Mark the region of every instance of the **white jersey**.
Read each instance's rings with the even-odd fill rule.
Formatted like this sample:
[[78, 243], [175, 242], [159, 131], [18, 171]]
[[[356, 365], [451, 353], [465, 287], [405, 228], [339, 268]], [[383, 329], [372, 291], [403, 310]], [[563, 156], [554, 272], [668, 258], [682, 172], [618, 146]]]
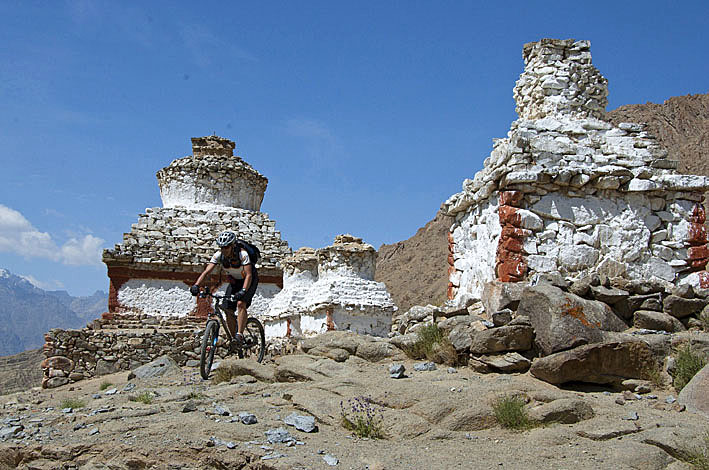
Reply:
[[245, 249], [241, 249], [240, 252], [241, 266], [237, 267], [225, 267], [222, 263], [222, 255], [221, 251], [216, 252], [211, 258], [210, 263], [216, 264], [221, 266], [229, 275], [235, 279], [245, 279], [245, 271], [243, 267], [246, 265], [251, 264], [250, 258], [247, 251]]

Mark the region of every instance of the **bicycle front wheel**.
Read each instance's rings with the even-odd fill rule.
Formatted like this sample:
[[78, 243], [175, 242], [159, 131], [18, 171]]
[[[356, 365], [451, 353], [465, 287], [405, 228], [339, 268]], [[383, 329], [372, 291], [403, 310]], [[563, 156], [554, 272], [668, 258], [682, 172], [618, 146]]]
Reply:
[[239, 351], [239, 358], [250, 357], [259, 362], [263, 361], [266, 349], [264, 329], [260, 321], [256, 318], [250, 316], [247, 320], [243, 334], [244, 336], [244, 343], [242, 347]]
[[203, 379], [207, 380], [212, 366], [218, 340], [219, 328], [219, 323], [215, 320], [211, 320], [207, 322], [202, 340], [200, 362], [200, 372]]

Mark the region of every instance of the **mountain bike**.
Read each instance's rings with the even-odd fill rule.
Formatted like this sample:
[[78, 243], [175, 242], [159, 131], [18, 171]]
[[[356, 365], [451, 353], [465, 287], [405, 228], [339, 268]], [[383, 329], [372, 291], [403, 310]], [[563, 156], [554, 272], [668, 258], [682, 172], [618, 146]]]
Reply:
[[208, 379], [210, 373], [218, 343], [220, 326], [224, 331], [226, 337], [225, 346], [228, 354], [237, 351], [239, 358], [254, 358], [258, 363], [263, 360], [266, 349], [264, 327], [256, 317], [248, 317], [243, 333], [244, 341], [240, 343], [232, 336], [228, 328], [219, 302], [227, 296], [209, 292], [209, 287], [199, 294], [203, 298], [212, 297], [214, 301], [214, 311], [210, 314], [206, 323], [201, 345], [200, 366], [200, 372], [203, 379]]

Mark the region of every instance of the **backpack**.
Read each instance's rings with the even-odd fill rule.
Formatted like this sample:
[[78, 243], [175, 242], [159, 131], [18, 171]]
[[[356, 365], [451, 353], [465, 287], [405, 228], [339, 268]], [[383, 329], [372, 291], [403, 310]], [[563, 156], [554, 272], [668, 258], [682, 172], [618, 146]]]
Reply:
[[236, 244], [246, 250], [249, 256], [251, 262], [254, 267], [256, 263], [261, 259], [261, 255], [260, 251], [258, 247], [250, 243], [240, 239], [236, 239]]

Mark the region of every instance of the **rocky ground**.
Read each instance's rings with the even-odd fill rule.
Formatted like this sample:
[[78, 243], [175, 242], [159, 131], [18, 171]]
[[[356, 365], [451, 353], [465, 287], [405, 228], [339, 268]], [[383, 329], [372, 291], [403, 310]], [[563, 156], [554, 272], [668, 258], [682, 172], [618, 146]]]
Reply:
[[[687, 449], [702, 445], [702, 437], [708, 428], [707, 417], [686, 411], [674, 401], [677, 395], [672, 389], [652, 387], [639, 393], [600, 388], [559, 388], [525, 374], [478, 374], [468, 367], [436, 366], [435, 370], [420, 370], [422, 362], [409, 360], [387, 341], [334, 332], [304, 343], [305, 353], [269, 358], [262, 365], [249, 360], [223, 360], [209, 381], [202, 380], [196, 367], [179, 368], [165, 358], [135, 371], [109, 375], [50, 390], [34, 389], [0, 397], [0, 469], [201, 469], [205, 468], [286, 469], [343, 468], [347, 469], [482, 468], [594, 469], [601, 468], [638, 469], [692, 468], [680, 460]], [[526, 409], [541, 424], [522, 432], [503, 429], [495, 419], [492, 403], [502, 395], [517, 395], [527, 401]], [[371, 399], [370, 409], [380, 418], [384, 439], [360, 439], [341, 426], [342, 406], [351, 418], [355, 416], [353, 400], [364, 396]], [[297, 425], [305, 430], [310, 417], [318, 430], [306, 433], [289, 424], [293, 414], [303, 417]], [[404, 378], [391, 378], [390, 365], [404, 364]], [[252, 414], [258, 422], [244, 425], [240, 413]], [[228, 382], [216, 383], [215, 375], [232, 377]], [[150, 404], [134, 400], [140, 396], [152, 398]]]

